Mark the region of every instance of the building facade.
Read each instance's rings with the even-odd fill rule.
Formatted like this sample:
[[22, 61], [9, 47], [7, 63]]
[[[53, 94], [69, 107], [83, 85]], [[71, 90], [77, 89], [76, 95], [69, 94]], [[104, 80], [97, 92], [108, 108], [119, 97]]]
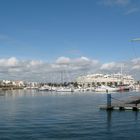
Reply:
[[76, 80], [77, 83], [83, 85], [88, 85], [92, 86], [101, 85], [123, 85], [121, 84], [126, 85], [133, 85], [135, 82], [134, 78], [130, 75], [124, 75], [117, 73], [119, 74], [94, 74], [83, 76], [78, 77]]

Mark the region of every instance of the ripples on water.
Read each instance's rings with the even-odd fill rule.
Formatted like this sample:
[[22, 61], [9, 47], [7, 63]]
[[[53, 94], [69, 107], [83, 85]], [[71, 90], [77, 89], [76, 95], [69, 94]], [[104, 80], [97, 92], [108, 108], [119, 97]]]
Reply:
[[[140, 116], [139, 112], [127, 111], [116, 111], [108, 112], [99, 110], [99, 104], [106, 104], [106, 94], [94, 93], [66, 93], [53, 93], [32, 91], [28, 90], [27, 91], [21, 90], [23, 91], [13, 91], [1, 92], [0, 95], [0, 140], [17, 140], [21, 139], [25, 140], [27, 139], [42, 140], [51, 139], [55, 140], [59, 139], [70, 140], [86, 140], [90, 139], [99, 140], [117, 140], [122, 139], [133, 140], [139, 140], [140, 135], [139, 130], [140, 132]], [[139, 93], [113, 93], [112, 96], [119, 99], [123, 99], [128, 96], [139, 95]]]

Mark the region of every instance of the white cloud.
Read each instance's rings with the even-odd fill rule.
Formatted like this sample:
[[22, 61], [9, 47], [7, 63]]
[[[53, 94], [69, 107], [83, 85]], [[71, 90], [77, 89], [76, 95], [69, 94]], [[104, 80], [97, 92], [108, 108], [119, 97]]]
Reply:
[[116, 4], [123, 5], [125, 5], [130, 4], [131, 0], [114, 0]]
[[139, 63], [140, 65], [140, 58], [136, 58], [134, 59], [133, 59], [130, 61], [134, 64], [138, 64]]
[[131, 0], [101, 0], [100, 3], [105, 5], [108, 6], [125, 6], [131, 3]]
[[70, 58], [66, 57], [59, 57], [56, 61], [57, 64], [69, 64], [70, 62]]
[[18, 64], [18, 60], [14, 57], [10, 57], [12, 58], [4, 59], [0, 59], [0, 65], [1, 67], [8, 66], [8, 67], [15, 66]]
[[90, 62], [90, 60], [86, 57], [82, 57], [78, 58], [74, 60], [73, 59], [73, 63], [77, 64], [78, 65], [83, 65], [91, 63]]
[[132, 60], [131, 59], [132, 65], [132, 69], [135, 70], [140, 70], [140, 58], [136, 58]]
[[90, 61], [89, 58], [82, 56], [80, 59], [84, 61]]
[[51, 63], [43, 62], [44, 61], [30, 60], [18, 60], [17, 58], [13, 57], [9, 58], [4, 58], [0, 59], [0, 79], [16, 79], [21, 80], [19, 79], [25, 80], [29, 80], [33, 81], [36, 80], [40, 81], [44, 80], [46, 81], [51, 80], [52, 76], [50, 79], [50, 75], [52, 72], [55, 78], [56, 76], [55, 81], [60, 80], [60, 76], [59, 78], [57, 78], [60, 73], [65, 71], [66, 73], [69, 72], [73, 75], [71, 78], [78, 75], [79, 74], [85, 73], [87, 71], [96, 68], [99, 63], [97, 60], [86, 58], [88, 57], [82, 57], [73, 59], [66, 57], [59, 57], [55, 62]]
[[131, 68], [134, 70], [140, 70], [140, 65], [135, 65]]
[[121, 64], [114, 62], [109, 62], [111, 63], [106, 63], [102, 65], [100, 69], [103, 70], [110, 70], [116, 68], [121, 67]]
[[137, 3], [131, 0], [101, 0], [98, 2], [101, 6], [102, 5], [109, 7], [115, 7], [119, 8], [119, 11], [121, 8], [122, 11], [120, 12], [123, 12], [123, 15], [127, 15], [132, 14], [136, 12], [139, 12], [139, 6], [136, 4]]
[[[53, 62], [54, 63], [49, 63], [41, 61], [35, 60], [20, 60], [14, 57], [8, 58], [1, 58], [0, 61], [0, 79], [9, 79], [18, 80], [37, 81], [51, 81], [55, 82], [60, 81], [61, 77], [60, 78], [60, 73], [64, 73], [65, 80], [68, 76], [70, 78], [66, 80], [72, 79], [71, 80], [81, 75], [89, 73], [117, 73], [121, 71], [121, 67], [122, 63], [120, 62], [114, 62], [102, 63], [97, 60], [92, 59], [82, 56], [84, 57], [76, 58], [72, 59], [68, 57], [60, 57]], [[136, 59], [131, 60], [124, 63], [123, 68], [123, 72], [129, 74], [135, 75], [137, 79], [140, 79], [140, 72], [139, 74], [140, 66], [140, 58], [136, 58]]]
[[30, 63], [31, 66], [37, 66], [42, 64], [42, 61], [38, 61], [32, 60]]

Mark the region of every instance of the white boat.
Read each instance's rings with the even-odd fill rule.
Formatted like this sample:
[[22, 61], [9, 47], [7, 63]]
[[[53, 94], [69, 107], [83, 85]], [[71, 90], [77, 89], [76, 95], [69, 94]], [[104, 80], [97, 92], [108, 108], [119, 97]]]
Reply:
[[75, 87], [74, 92], [81, 92], [81, 89], [80, 88], [76, 88]]
[[119, 87], [118, 85], [119, 91], [128, 91], [132, 89], [132, 87], [128, 85], [120, 85]]
[[95, 88], [95, 92], [115, 92], [119, 91], [119, 88], [115, 87], [111, 87], [103, 85]]
[[37, 89], [40, 91], [50, 91], [51, 89], [51, 87], [46, 85], [43, 86]]
[[39, 88], [37, 87], [33, 87], [27, 86], [29, 87], [24, 87], [24, 90], [35, 90]]
[[63, 87], [58, 87], [56, 90], [56, 92], [73, 92], [75, 91], [71, 88]]

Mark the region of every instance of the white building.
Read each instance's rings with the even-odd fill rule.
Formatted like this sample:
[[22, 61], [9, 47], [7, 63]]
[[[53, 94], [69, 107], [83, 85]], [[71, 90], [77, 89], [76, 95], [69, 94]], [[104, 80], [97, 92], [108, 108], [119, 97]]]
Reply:
[[2, 85], [11, 85], [13, 83], [9, 80], [2, 80]]
[[16, 86], [21, 87], [25, 86], [24, 81], [12, 81], [12, 85]]
[[102, 84], [107, 85], [112, 84], [117, 85], [115, 84], [120, 85], [120, 84], [131, 85], [135, 83], [135, 82], [134, 78], [130, 75], [114, 74], [109, 74], [111, 75], [107, 74], [90, 74], [92, 75], [81, 76], [76, 79], [76, 81], [78, 84], [87, 85], [87, 84], [90, 85], [88, 84], [93, 85], [93, 84], [95, 85]]

